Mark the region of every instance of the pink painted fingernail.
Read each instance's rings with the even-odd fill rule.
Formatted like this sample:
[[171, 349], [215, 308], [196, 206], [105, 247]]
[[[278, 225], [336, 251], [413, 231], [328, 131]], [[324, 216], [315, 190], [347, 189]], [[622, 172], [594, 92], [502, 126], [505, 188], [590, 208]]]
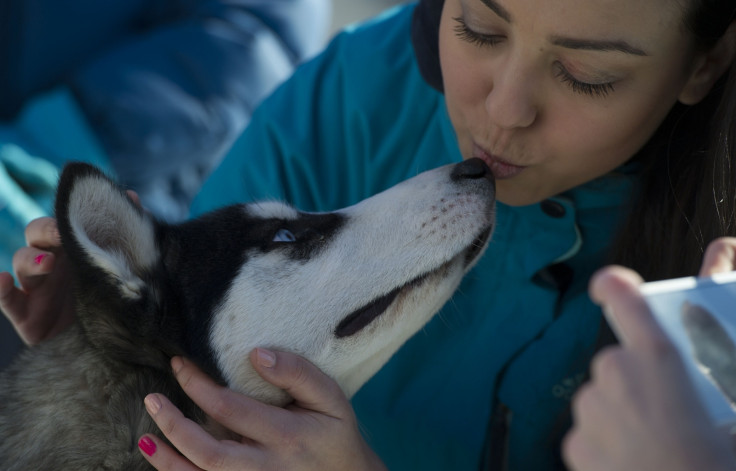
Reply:
[[149, 438], [144, 436], [139, 440], [138, 445], [143, 452], [150, 457], [156, 452], [156, 444]]
[[34, 262], [36, 265], [40, 265], [43, 261], [48, 255], [49, 254], [40, 254], [34, 258]]

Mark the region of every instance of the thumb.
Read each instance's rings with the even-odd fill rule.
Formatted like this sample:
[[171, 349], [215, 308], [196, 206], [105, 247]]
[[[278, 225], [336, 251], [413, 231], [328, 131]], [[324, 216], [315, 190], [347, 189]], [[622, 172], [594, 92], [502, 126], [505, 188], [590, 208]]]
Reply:
[[250, 358], [254, 367], [264, 380], [286, 391], [294, 400], [295, 406], [332, 416], [343, 418], [350, 414], [352, 410], [345, 394], [336, 382], [311, 362], [300, 356], [292, 353], [255, 348], [250, 354]]
[[643, 281], [637, 273], [623, 267], [611, 266], [603, 269], [596, 273], [591, 280], [590, 291], [592, 300], [601, 305], [611, 326], [623, 345], [637, 349], [666, 349], [670, 342], [666, 334], [655, 319], [639, 289]]
[[724, 237], [715, 240], [708, 245], [701, 268], [699, 275], [700, 277], [712, 276], [718, 273], [730, 271], [736, 269], [736, 238], [730, 237]]

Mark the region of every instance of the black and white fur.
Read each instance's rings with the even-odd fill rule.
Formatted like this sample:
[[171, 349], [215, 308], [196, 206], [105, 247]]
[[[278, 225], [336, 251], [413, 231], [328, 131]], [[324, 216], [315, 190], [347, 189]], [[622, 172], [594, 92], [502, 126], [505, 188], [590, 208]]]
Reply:
[[206, 372], [236, 390], [272, 404], [285, 405], [290, 399], [287, 394], [263, 381], [253, 370], [247, 356], [255, 346], [286, 350], [306, 356], [339, 383], [349, 397], [449, 299], [461, 279], [485, 247], [493, 225], [495, 185], [486, 165], [476, 159], [426, 172], [354, 206], [332, 213], [305, 213], [274, 201], [231, 206], [177, 226], [157, 222], [132, 202], [116, 184], [91, 166], [73, 163], [65, 168], [59, 186], [55, 211], [63, 245], [74, 269], [78, 322], [56, 338], [25, 351], [0, 378], [0, 468], [7, 470], [126, 470], [149, 469], [136, 447], [137, 439], [146, 432], [159, 433], [143, 407], [142, 398], [150, 392], [166, 393], [185, 414], [203, 424], [207, 418], [180, 390], [168, 367], [172, 355], [185, 355], [199, 364]]

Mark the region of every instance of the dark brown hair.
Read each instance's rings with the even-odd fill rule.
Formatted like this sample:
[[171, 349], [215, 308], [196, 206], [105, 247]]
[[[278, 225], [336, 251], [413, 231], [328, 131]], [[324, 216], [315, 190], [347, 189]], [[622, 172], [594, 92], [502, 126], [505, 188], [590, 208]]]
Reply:
[[[647, 145], [637, 156], [643, 167], [640, 189], [631, 206], [629, 215], [613, 247], [611, 261], [635, 269], [648, 281], [697, 274], [707, 243], [721, 236], [736, 236], [736, 169], [734, 165], [736, 130], [736, 63], [728, 70], [704, 100], [693, 106], [676, 105]], [[710, 49], [723, 36], [736, 15], [736, 3], [732, 0], [692, 0], [690, 9], [685, 16], [685, 26], [695, 37], [697, 47], [702, 50]]]

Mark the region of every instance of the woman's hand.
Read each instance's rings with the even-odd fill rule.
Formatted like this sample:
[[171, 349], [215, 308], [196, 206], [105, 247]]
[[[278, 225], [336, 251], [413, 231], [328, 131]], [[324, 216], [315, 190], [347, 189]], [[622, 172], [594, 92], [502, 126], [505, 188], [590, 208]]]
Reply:
[[34, 220], [26, 227], [25, 234], [28, 246], [18, 250], [13, 256], [13, 266], [20, 288], [14, 286], [13, 277], [7, 272], [0, 273], [0, 308], [12, 323], [18, 333], [26, 344], [35, 344], [54, 336], [74, 321], [74, 302], [71, 286], [69, 269], [66, 256], [62, 248], [55, 219], [46, 217]]
[[[591, 297], [605, 308], [617, 326], [622, 344], [602, 351], [593, 360], [590, 382], [582, 387], [573, 400], [574, 426], [564, 439], [562, 453], [570, 469], [584, 471], [607, 470], [676, 471], [723, 470], [736, 468], [733, 440], [713, 426], [690, 380], [677, 350], [654, 318], [639, 291], [642, 280], [635, 272], [619, 267], [609, 267], [598, 273], [591, 282]], [[705, 277], [736, 267], [736, 239], [724, 238], [713, 242], [708, 248], [700, 274]]]
[[354, 413], [345, 395], [336, 383], [308, 361], [294, 354], [255, 349], [249, 358], [259, 374], [267, 381], [287, 391], [294, 399], [293, 403], [284, 408], [267, 405], [216, 384], [190, 362], [174, 357], [172, 364], [176, 377], [184, 391], [213, 420], [242, 437], [239, 442], [215, 439], [200, 426], [187, 418], [165, 397], [159, 394], [151, 394], [144, 399], [147, 409], [162, 432], [178, 450], [181, 455], [154, 435], [145, 435], [138, 443], [144, 456], [157, 470], [260, 470], [264, 469], [327, 470], [381, 470], [386, 469], [376, 455], [362, 439]]

